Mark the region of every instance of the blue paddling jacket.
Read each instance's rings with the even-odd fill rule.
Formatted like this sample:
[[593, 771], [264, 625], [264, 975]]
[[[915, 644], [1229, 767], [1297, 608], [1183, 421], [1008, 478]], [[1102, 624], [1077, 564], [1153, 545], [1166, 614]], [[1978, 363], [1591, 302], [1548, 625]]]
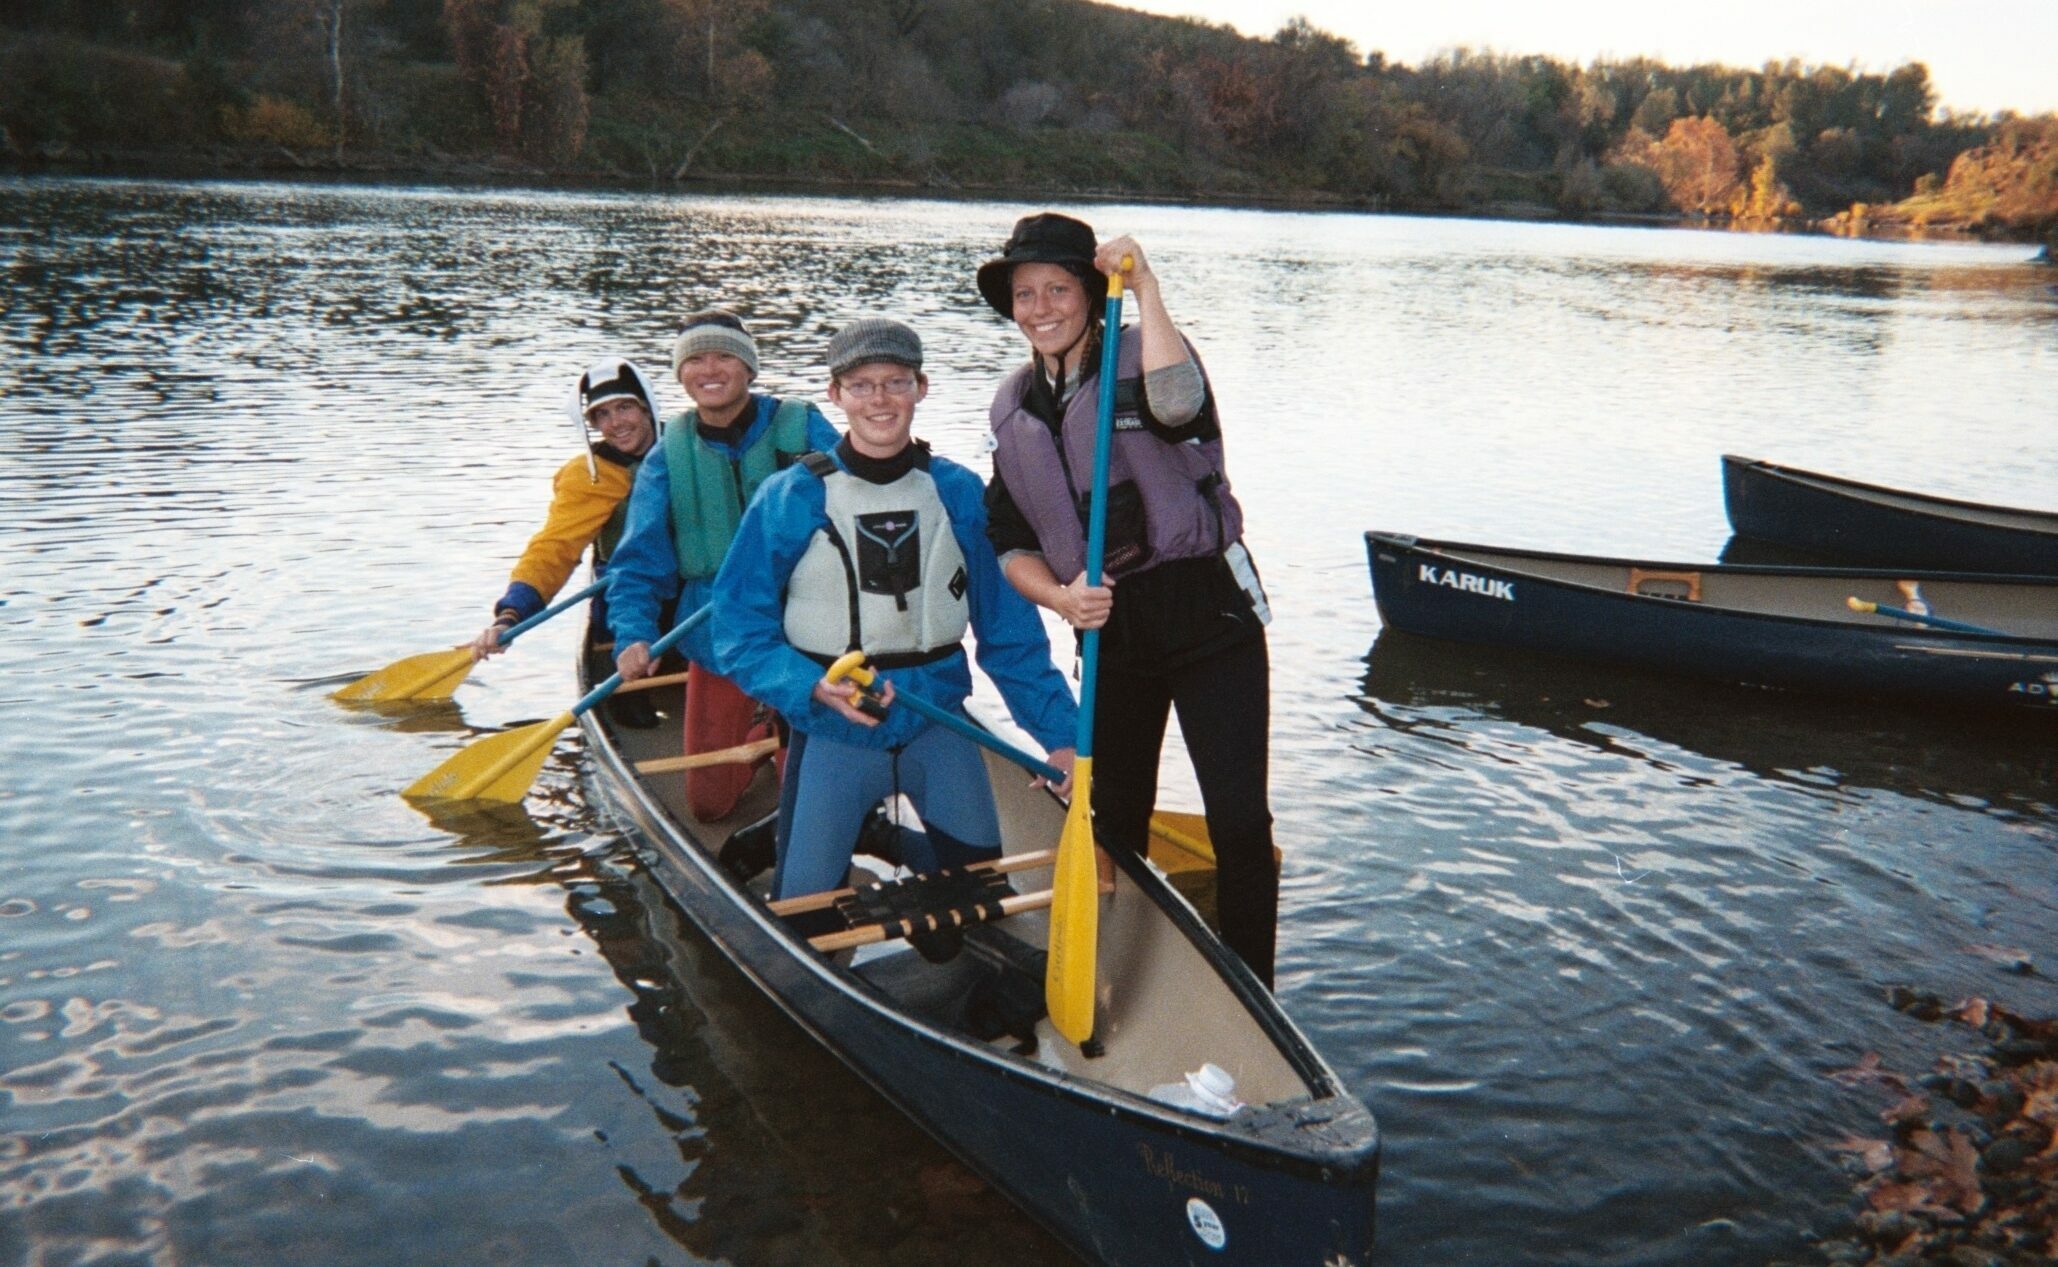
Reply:
[[[803, 463], [767, 479], [746, 512], [713, 587], [714, 613], [710, 623], [717, 668], [804, 733], [863, 748], [898, 748], [934, 724], [911, 709], [892, 709], [877, 727], [860, 727], [814, 700], [812, 690], [824, 673], [824, 664], [795, 648], [786, 632], [787, 587], [800, 560], [830, 528], [826, 480]], [[946, 459], [920, 453], [964, 565], [963, 597], [981, 669], [995, 682], [1013, 719], [1047, 752], [1074, 743], [1078, 708], [1051, 657], [1049, 642], [1036, 609], [1005, 580], [986, 534], [982, 482], [972, 471]], [[973, 688], [969, 659], [961, 646], [928, 662], [880, 669], [880, 677], [942, 708], [960, 711]], [[878, 466], [852, 454], [846, 441], [829, 454], [838, 478], [851, 478], [852, 464]], [[947, 526], [923, 524], [925, 533]]]

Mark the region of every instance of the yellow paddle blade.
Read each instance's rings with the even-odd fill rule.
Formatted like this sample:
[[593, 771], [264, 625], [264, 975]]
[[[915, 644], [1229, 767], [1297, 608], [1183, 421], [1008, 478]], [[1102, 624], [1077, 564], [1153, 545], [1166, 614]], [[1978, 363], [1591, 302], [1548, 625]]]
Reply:
[[1157, 810], [1150, 821], [1149, 858], [1167, 873], [1214, 869], [1216, 860], [1204, 815]]
[[521, 803], [551, 751], [557, 736], [574, 722], [574, 714], [568, 711], [554, 718], [479, 739], [464, 748], [402, 792], [407, 799], [417, 801], [478, 800], [504, 804]]
[[333, 692], [332, 699], [349, 701], [441, 700], [449, 698], [468, 675], [474, 661], [469, 647], [457, 648], [411, 656], [396, 661]]
[[1093, 1034], [1099, 883], [1090, 813], [1092, 758], [1080, 756], [1074, 764], [1072, 797], [1059, 842], [1053, 877], [1046, 982], [1046, 1004], [1053, 1027], [1070, 1042], [1081, 1045]]

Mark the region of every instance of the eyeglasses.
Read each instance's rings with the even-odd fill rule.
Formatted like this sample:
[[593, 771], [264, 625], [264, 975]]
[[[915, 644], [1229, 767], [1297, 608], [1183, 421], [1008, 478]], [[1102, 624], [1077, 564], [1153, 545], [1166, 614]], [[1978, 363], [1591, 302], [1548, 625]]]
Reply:
[[891, 397], [905, 398], [914, 395], [918, 386], [918, 380], [911, 376], [898, 376], [882, 380], [848, 380], [840, 384], [841, 391], [855, 400], [863, 401], [871, 399], [882, 392]]

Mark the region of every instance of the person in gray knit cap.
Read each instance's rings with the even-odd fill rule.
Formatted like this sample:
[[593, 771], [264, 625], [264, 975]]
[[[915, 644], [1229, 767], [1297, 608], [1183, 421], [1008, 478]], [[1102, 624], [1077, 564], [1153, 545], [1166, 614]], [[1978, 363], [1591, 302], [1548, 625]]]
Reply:
[[[704, 605], [745, 507], [763, 481], [805, 453], [834, 446], [838, 434], [812, 403], [750, 391], [759, 370], [759, 350], [740, 316], [723, 308], [690, 313], [672, 347], [672, 369], [694, 407], [666, 419], [662, 434], [639, 467], [629, 499], [626, 531], [610, 562], [608, 602], [618, 668], [626, 682], [651, 673], [650, 645], [669, 622], [668, 609], [681, 617]], [[769, 726], [757, 704], [717, 672], [704, 625], [682, 647], [690, 665], [684, 718], [686, 753], [713, 751], [745, 742]], [[704, 822], [732, 814], [752, 778], [752, 768], [732, 764], [687, 771], [687, 806]]]
[[[904, 792], [926, 830], [901, 833], [902, 859], [917, 871], [996, 857], [1001, 844], [992, 791], [978, 747], [961, 735], [893, 702], [901, 689], [943, 708], [960, 710], [973, 685], [963, 635], [975, 634], [976, 656], [1019, 725], [1049, 752], [1052, 765], [1069, 772], [1077, 706], [1056, 667], [1036, 609], [1006, 582], [986, 535], [982, 480], [910, 435], [915, 412], [928, 390], [920, 338], [900, 322], [867, 317], [841, 329], [828, 344], [829, 399], [845, 413], [849, 429], [838, 445], [768, 479], [747, 511], [714, 586], [713, 638], [717, 660], [744, 690], [779, 711], [792, 727], [779, 818], [774, 897], [788, 897], [842, 887], [862, 819], [874, 803]], [[825, 668], [850, 651], [863, 651], [881, 682], [874, 696], [826, 676]], [[932, 958], [955, 953], [947, 939], [916, 942]]]

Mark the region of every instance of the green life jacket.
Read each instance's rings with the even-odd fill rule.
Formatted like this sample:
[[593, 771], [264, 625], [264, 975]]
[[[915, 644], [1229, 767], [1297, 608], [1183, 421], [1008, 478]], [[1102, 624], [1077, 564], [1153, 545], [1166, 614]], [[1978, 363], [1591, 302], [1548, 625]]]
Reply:
[[624, 497], [614, 508], [595, 542], [594, 549], [595, 563], [605, 566], [624, 534], [627, 520], [628, 498]]
[[731, 460], [700, 439], [696, 409], [667, 423], [663, 435], [671, 508], [671, 527], [680, 578], [690, 581], [710, 579], [719, 569], [746, 506], [764, 480], [810, 449], [807, 432], [808, 404], [803, 400], [790, 399], [778, 402], [770, 425], [743, 453], [740, 462]]
[[[595, 565], [604, 567], [618, 545], [626, 530], [629, 498], [625, 495], [614, 507], [593, 545]], [[632, 478], [640, 466], [641, 456], [623, 462]]]

